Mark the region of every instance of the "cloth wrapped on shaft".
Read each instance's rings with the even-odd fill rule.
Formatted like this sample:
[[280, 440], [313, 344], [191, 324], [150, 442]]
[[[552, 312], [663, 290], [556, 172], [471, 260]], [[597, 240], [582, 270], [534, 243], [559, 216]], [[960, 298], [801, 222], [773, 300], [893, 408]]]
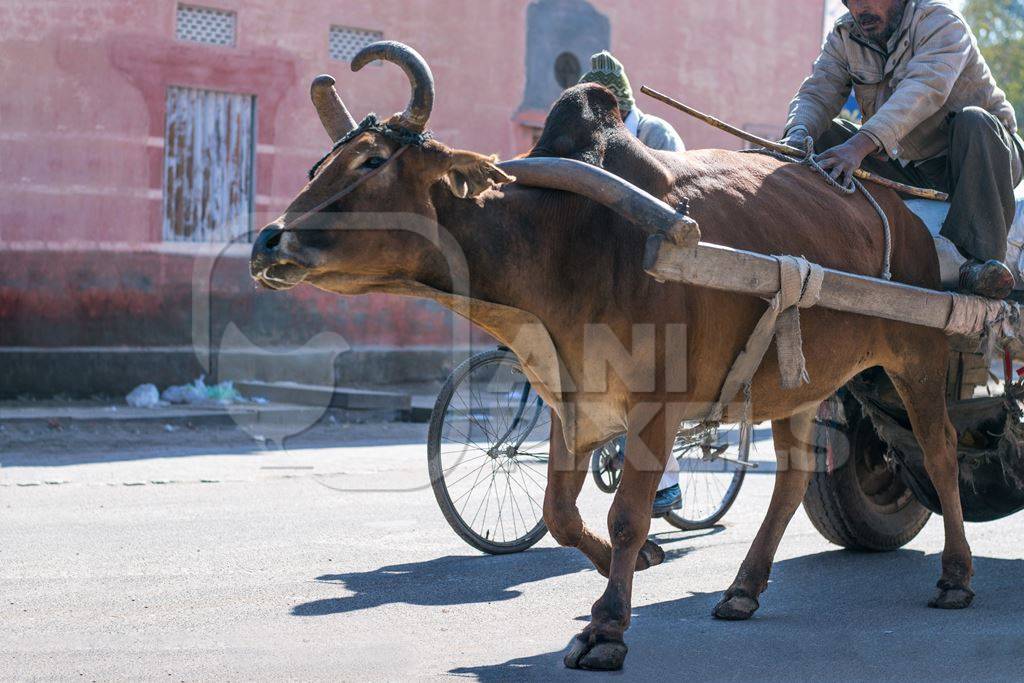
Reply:
[[944, 331], [947, 335], [980, 338], [982, 349], [989, 358], [994, 353], [997, 344], [1015, 344], [1019, 346], [1024, 344], [1024, 333], [1019, 305], [1003, 300], [994, 300], [976, 296], [951, 293], [952, 304], [949, 318]]

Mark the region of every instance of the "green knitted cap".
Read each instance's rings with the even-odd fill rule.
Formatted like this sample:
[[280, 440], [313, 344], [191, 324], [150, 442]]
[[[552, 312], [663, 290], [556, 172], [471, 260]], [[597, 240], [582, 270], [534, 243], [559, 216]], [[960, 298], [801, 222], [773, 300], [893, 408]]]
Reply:
[[591, 56], [591, 70], [582, 76], [579, 82], [583, 83], [592, 82], [601, 84], [611, 90], [618, 100], [620, 110], [624, 112], [630, 111], [636, 106], [629, 80], [626, 75], [622, 64], [608, 51], [603, 51]]

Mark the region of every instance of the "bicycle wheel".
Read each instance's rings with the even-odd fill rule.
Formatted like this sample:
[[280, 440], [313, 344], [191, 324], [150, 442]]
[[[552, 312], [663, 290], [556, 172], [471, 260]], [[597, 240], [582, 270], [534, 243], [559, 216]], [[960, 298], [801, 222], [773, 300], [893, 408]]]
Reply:
[[490, 554], [505, 554], [523, 551], [538, 542], [547, 532], [542, 513], [547, 477], [550, 412], [530, 384], [512, 352], [499, 349], [475, 355], [458, 366], [444, 384], [435, 403], [428, 431], [428, 465], [433, 491], [441, 510], [452, 529], [471, 546]]
[[673, 454], [679, 464], [679, 476], [683, 508], [669, 512], [663, 517], [672, 525], [683, 530], [698, 530], [714, 526], [726, 513], [735, 501], [746, 473], [752, 434], [752, 426], [731, 425], [709, 426], [694, 423], [684, 423], [679, 430], [673, 449]]
[[609, 441], [605, 444], [592, 452], [591, 463], [592, 478], [600, 491], [611, 494], [616, 491], [620, 480], [624, 455], [623, 453], [625, 441], [624, 437], [619, 437]]

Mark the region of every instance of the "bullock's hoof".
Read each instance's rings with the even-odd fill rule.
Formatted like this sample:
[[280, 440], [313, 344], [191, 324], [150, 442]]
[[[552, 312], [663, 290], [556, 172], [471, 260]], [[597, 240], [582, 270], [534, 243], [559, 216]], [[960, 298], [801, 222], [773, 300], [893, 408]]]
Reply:
[[624, 642], [603, 639], [592, 644], [585, 634], [580, 634], [573, 639], [563, 660], [564, 664], [567, 668], [600, 671], [612, 671], [621, 669], [629, 649]]
[[970, 606], [974, 598], [975, 594], [969, 587], [963, 586], [959, 586], [940, 580], [938, 584], [938, 590], [935, 597], [928, 604], [929, 607], [939, 609], [963, 609]]
[[759, 602], [756, 598], [741, 591], [732, 591], [727, 593], [714, 609], [713, 616], [718, 619], [736, 621], [749, 619], [759, 607]]
[[651, 540], [647, 540], [639, 552], [635, 567], [635, 571], [641, 571], [660, 564], [665, 560], [665, 552], [660, 546]]

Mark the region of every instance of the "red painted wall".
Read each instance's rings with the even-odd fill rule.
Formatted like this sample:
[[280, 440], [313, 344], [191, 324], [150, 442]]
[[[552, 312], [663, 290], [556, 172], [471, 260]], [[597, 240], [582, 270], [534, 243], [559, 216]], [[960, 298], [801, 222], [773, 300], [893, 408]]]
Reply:
[[[372, 109], [384, 115], [402, 108], [409, 94], [405, 77], [391, 65], [351, 74], [346, 63], [328, 59], [328, 28], [333, 24], [373, 29], [414, 46], [429, 60], [437, 81], [437, 100], [431, 124], [438, 139], [455, 146], [507, 157], [528, 149], [532, 132], [512, 120], [524, 89], [526, 0], [376, 0], [370, 4], [329, 0], [213, 0], [197, 3], [237, 12], [237, 44], [230, 48], [175, 40], [176, 3], [170, 0], [4, 0], [0, 8], [0, 251], [9, 253], [0, 276], [0, 346], [189, 344], [190, 294], [196, 245], [161, 242], [162, 173], [165, 90], [173, 84], [256, 95], [257, 103], [256, 226], [273, 218], [303, 183], [304, 173], [329, 145], [308, 101], [308, 81], [319, 72], [334, 73], [347, 104], [358, 118]], [[591, 4], [611, 21], [611, 50], [626, 64], [635, 88], [645, 82], [742, 126], [781, 128], [789, 98], [806, 74], [821, 42], [823, 0], [650, 0], [642, 4], [595, 0]], [[263, 303], [244, 277], [244, 247], [225, 257], [239, 282], [222, 284], [218, 294], [231, 305], [342, 331], [353, 345], [436, 345], [448, 342], [448, 316], [431, 305], [382, 297], [350, 300], [309, 292], [285, 302]], [[690, 147], [738, 147], [739, 142], [638, 95], [639, 106], [674, 123]]]

